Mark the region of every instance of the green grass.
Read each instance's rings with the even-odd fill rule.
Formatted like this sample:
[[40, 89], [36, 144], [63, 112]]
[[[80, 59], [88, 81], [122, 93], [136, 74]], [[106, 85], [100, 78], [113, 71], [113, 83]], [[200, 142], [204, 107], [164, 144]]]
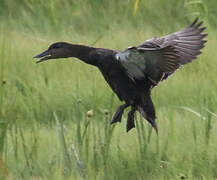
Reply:
[[[69, 1], [52, 0], [48, 1], [4, 0], [0, 2], [0, 149], [0, 179], [119, 179], [217, 179], [217, 173], [217, 110], [217, 101], [216, 62], [217, 54], [216, 23], [217, 13], [215, 0], [203, 1], [175, 1], [171, 0], [161, 1], [137, 1], [114, 1], [85, 0]], [[184, 67], [173, 76], [153, 90], [152, 95], [156, 110], [159, 129], [158, 138], [147, 122], [138, 115], [136, 119], [136, 128], [128, 133], [125, 132], [126, 114], [124, 117], [122, 123], [110, 126], [111, 117], [120, 103], [117, 98], [112, 92], [97, 69], [74, 59], [64, 59], [40, 64], [36, 64], [32, 57], [47, 48], [50, 43], [57, 41], [65, 41], [121, 50], [131, 45], [135, 45], [150, 37], [164, 35], [186, 26], [197, 16], [204, 20], [207, 27], [208, 41], [202, 53], [196, 61]], [[90, 110], [94, 111], [91, 117], [86, 114]]]

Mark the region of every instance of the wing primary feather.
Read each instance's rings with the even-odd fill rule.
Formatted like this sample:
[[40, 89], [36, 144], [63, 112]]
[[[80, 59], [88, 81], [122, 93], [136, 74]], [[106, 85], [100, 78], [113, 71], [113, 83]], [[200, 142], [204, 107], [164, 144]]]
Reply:
[[202, 21], [197, 24], [195, 24], [194, 28], [198, 29], [203, 23], [203, 21]]
[[193, 35], [198, 35], [202, 33], [206, 28], [204, 27], [205, 28], [198, 29], [194, 31], [185, 32], [181, 33], [177, 33], [177, 36], [181, 37], [186, 36], [193, 36], [191, 35], [195, 36]]
[[198, 21], [199, 18], [197, 17], [189, 27], [193, 27]]
[[199, 41], [207, 36], [207, 34], [202, 34], [194, 36], [189, 36], [185, 37], [187, 36], [183, 37], [185, 36], [179, 37], [180, 40], [189, 41], [187, 40], [192, 41]]
[[187, 49], [196, 50], [201, 49], [205, 46], [203, 44], [195, 45], [187, 44], [179, 43], [179, 44], [174, 46], [175, 48], [179, 47]]
[[173, 40], [177, 43], [187, 44], [196, 45], [204, 44], [208, 41], [205, 40], [197, 41], [183, 40]]

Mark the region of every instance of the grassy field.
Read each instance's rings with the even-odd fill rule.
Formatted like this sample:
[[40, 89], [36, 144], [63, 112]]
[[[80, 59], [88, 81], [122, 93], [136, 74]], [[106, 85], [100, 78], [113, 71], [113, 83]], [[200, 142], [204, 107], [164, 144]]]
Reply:
[[[168, 0], [162, 1], [154, 0], [150, 1], [134, 0], [75, 0], [62, 1], [58, 0], [39, 1], [29, 0], [1, 0], [0, 5], [0, 165], [0, 179], [14, 180], [63, 179], [95, 179], [99, 180], [124, 179], [217, 179], [217, 83], [216, 79], [217, 71], [216, 65], [217, 53], [217, 20], [217, 2], [213, 0], [206, 1], [200, 0]], [[181, 69], [172, 77], [153, 90], [152, 97], [156, 108], [159, 136], [153, 131], [147, 122], [138, 115], [136, 119], [136, 128], [128, 133], [125, 132], [126, 112], [122, 123], [110, 126], [110, 120], [117, 107], [121, 103], [105, 82], [98, 70], [75, 59], [64, 59], [40, 64], [36, 64], [32, 57], [46, 49], [50, 43], [57, 41], [64, 41], [120, 50], [132, 45], [136, 45], [151, 37], [164, 35], [180, 29], [192, 22], [195, 17], [200, 17], [207, 28], [208, 42], [197, 60]]]

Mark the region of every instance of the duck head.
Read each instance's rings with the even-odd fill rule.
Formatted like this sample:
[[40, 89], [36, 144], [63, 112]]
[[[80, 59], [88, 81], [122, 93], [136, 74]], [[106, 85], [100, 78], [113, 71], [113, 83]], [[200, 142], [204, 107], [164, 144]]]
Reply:
[[35, 63], [38, 63], [49, 60], [61, 58], [65, 58], [70, 57], [70, 49], [71, 45], [69, 43], [63, 42], [56, 42], [49, 46], [49, 48], [43, 52], [33, 57], [36, 58], [41, 58]]

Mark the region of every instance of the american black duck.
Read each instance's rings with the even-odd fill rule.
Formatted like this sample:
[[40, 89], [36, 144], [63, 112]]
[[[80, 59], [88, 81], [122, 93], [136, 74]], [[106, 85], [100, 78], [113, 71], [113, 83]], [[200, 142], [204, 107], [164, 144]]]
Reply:
[[133, 46], [128, 48], [123, 51], [113, 50], [86, 46], [84, 45], [72, 44], [64, 42], [58, 42], [51, 45], [47, 50], [36, 56], [33, 58], [40, 58], [37, 63], [43, 62], [49, 60], [62, 58], [75, 57], [88, 64], [98, 67], [108, 84], [117, 95], [120, 100], [126, 102], [118, 108], [110, 123], [121, 122], [122, 115], [125, 109], [130, 106], [131, 108], [128, 114], [127, 123], [126, 127], [127, 131], [135, 127], [134, 120], [134, 112], [139, 111], [144, 118], [155, 128], [156, 132], [158, 132], [156, 121], [155, 109], [151, 97], [151, 89], [167, 78], [183, 65], [191, 62], [201, 53], [200, 51], [206, 42], [204, 39], [207, 35], [202, 33], [206, 28], [200, 26], [203, 24], [196, 19], [191, 25], [184, 29], [166, 36], [150, 39], [137, 46]]

